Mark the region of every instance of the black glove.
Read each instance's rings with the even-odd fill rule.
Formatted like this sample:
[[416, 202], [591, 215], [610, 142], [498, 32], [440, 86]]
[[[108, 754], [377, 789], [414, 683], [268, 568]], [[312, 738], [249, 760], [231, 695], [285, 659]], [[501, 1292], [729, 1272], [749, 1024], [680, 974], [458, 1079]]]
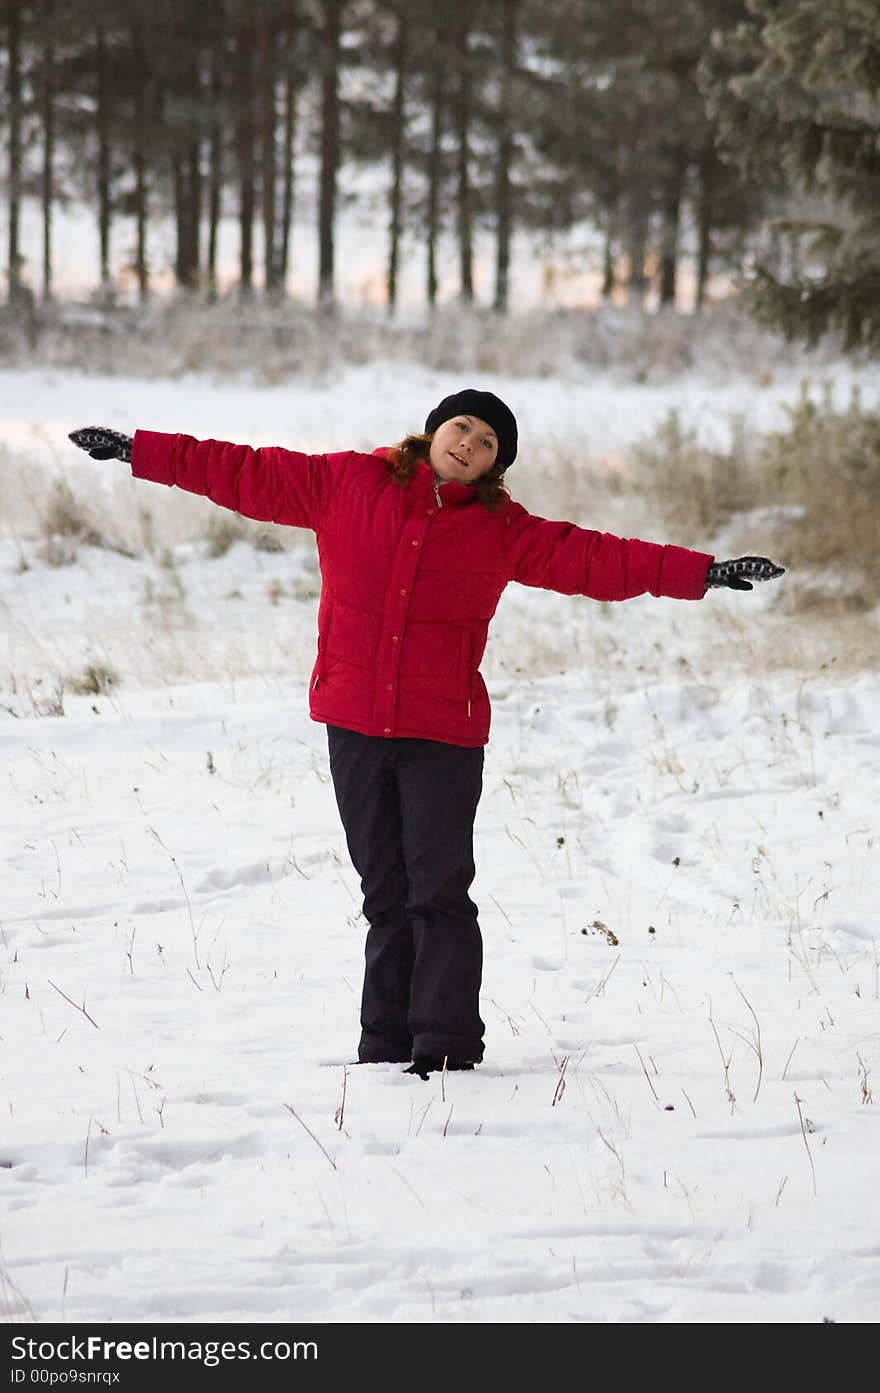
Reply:
[[88, 427], [71, 432], [68, 437], [77, 447], [88, 452], [91, 458], [99, 460], [116, 459], [131, 463], [132, 438], [108, 428], [98, 427]]
[[777, 578], [785, 573], [784, 569], [766, 558], [749, 556], [722, 562], [714, 562], [709, 565], [706, 582], [706, 589], [724, 587], [740, 590], [750, 590], [754, 587], [751, 582], [761, 582]]

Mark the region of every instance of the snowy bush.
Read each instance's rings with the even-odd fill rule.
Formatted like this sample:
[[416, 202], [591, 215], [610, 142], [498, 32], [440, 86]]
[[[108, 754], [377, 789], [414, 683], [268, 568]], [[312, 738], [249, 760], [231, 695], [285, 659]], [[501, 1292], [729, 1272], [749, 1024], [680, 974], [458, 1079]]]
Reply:
[[847, 408], [837, 411], [828, 400], [818, 406], [805, 396], [790, 412], [790, 428], [770, 434], [762, 444], [762, 463], [777, 497], [792, 505], [780, 523], [780, 534], [795, 566], [814, 571], [835, 570], [837, 579], [831, 596], [826, 585], [808, 585], [802, 593], [807, 604], [838, 603], [847, 608], [868, 609], [880, 599], [880, 554], [877, 547], [877, 518], [880, 511], [880, 413], [866, 411], [855, 391]]
[[866, 410], [856, 390], [845, 407], [836, 407], [828, 394], [818, 403], [805, 393], [788, 411], [786, 427], [759, 435], [739, 421], [727, 449], [707, 448], [673, 411], [659, 430], [636, 448], [634, 486], [692, 546], [703, 538], [720, 534], [726, 546], [774, 555], [788, 567], [815, 574], [790, 595], [788, 602], [798, 608], [869, 609], [880, 599], [880, 557], [876, 545], [876, 520], [880, 506], [880, 413]]
[[224, 555], [234, 543], [244, 539], [246, 534], [244, 522], [238, 515], [227, 510], [215, 510], [209, 518], [206, 534], [207, 544], [207, 555], [212, 559], [217, 559]]
[[214, 304], [187, 297], [152, 302], [146, 307], [119, 306], [91, 307], [87, 316], [74, 303], [40, 306], [37, 335], [29, 340], [0, 337], [0, 366], [50, 365], [107, 374], [159, 378], [207, 371], [221, 378], [245, 375], [264, 387], [299, 378], [326, 381], [347, 367], [383, 359], [439, 371], [580, 379], [590, 370], [613, 369], [630, 381], [658, 385], [692, 369], [720, 377], [742, 371], [759, 383], [771, 381], [778, 371], [799, 363], [814, 366], [836, 355], [839, 347], [830, 340], [818, 352], [796, 349], [754, 323], [732, 301], [713, 307], [699, 316], [608, 306], [585, 309], [538, 309], [500, 316], [488, 307], [452, 303], [391, 317], [384, 307], [336, 308], [332, 313], [292, 299], [271, 303], [230, 294]]

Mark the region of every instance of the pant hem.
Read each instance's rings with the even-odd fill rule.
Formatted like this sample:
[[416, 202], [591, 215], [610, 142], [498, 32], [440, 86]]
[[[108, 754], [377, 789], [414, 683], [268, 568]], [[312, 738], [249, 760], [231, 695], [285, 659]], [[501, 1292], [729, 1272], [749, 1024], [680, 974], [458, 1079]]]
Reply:
[[411, 1044], [372, 1041], [360, 1043], [358, 1050], [358, 1063], [407, 1063], [411, 1061], [413, 1052]]
[[484, 1047], [481, 1040], [474, 1041], [473, 1037], [455, 1036], [446, 1036], [438, 1034], [425, 1033], [415, 1035], [413, 1043], [413, 1055], [441, 1059], [445, 1057], [466, 1062], [480, 1063], [483, 1059]]

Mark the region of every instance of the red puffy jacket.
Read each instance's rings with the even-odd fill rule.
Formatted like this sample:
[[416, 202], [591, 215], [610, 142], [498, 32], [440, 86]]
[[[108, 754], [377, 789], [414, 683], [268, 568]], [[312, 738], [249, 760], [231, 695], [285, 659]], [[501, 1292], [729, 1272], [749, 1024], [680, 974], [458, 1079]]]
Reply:
[[623, 600], [643, 593], [685, 599], [702, 598], [711, 555], [619, 537], [533, 516], [511, 499], [495, 514], [480, 506], [471, 487], [450, 481], [436, 488], [431, 466], [421, 463], [409, 484], [402, 486], [391, 477], [387, 450], [308, 455], [277, 447], [257, 448], [138, 430], [133, 440], [132, 471], [136, 477], [184, 488], [249, 517], [316, 531], [323, 584], [318, 619], [318, 653], [310, 684], [311, 718], [371, 735], [426, 738], [471, 748], [487, 743], [491, 704], [479, 669], [490, 620], [509, 581], [601, 600]]

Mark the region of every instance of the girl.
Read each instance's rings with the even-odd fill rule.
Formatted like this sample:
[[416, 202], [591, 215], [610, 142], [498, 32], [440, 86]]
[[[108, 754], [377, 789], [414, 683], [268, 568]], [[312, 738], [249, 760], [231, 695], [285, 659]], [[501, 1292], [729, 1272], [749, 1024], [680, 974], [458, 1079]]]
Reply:
[[367, 929], [359, 1062], [403, 1062], [424, 1079], [433, 1069], [470, 1069], [483, 1058], [484, 1025], [478, 1012], [483, 952], [476, 906], [467, 893], [474, 877], [473, 830], [490, 722], [489, 696], [479, 670], [489, 623], [509, 581], [604, 600], [622, 600], [645, 593], [696, 601], [715, 585], [743, 589], [783, 574], [782, 568], [759, 556], [718, 563], [708, 554], [604, 534], [532, 515], [505, 492], [502, 482], [517, 453], [517, 425], [511, 410], [493, 393], [468, 388], [444, 399], [428, 415], [424, 429], [391, 448], [308, 455], [276, 447], [258, 448], [138, 430], [133, 439], [102, 428], [78, 429], [69, 438], [95, 458], [128, 460], [135, 477], [186, 489], [251, 518], [315, 530], [322, 576], [317, 655], [310, 681], [310, 715], [327, 726], [332, 779], [351, 857], [362, 883]]

